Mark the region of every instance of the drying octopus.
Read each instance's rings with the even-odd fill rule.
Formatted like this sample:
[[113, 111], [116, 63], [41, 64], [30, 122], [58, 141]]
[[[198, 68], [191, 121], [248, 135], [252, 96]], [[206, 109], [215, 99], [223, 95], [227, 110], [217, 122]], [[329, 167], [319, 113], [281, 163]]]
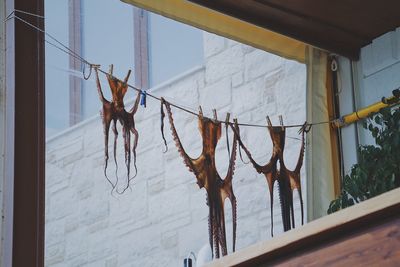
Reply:
[[232, 179], [234, 174], [237, 143], [236, 135], [234, 138], [229, 163], [228, 171], [225, 180], [221, 178], [216, 169], [215, 154], [217, 143], [221, 136], [221, 122], [217, 122], [216, 113], [214, 110], [214, 120], [204, 117], [200, 109], [198, 117], [198, 124], [200, 133], [202, 137], [203, 148], [200, 156], [195, 159], [191, 158], [185, 151], [180, 140], [174, 125], [170, 104], [162, 98], [161, 101], [161, 116], [162, 120], [161, 129], [165, 145], [166, 143], [163, 132], [163, 121], [165, 114], [162, 107], [165, 106], [167, 111], [173, 138], [180, 154], [189, 170], [196, 176], [198, 187], [205, 188], [207, 195], [207, 204], [209, 208], [208, 227], [209, 225], [209, 240], [213, 258], [219, 258], [221, 250], [223, 256], [227, 254], [226, 232], [225, 225], [224, 202], [227, 198], [230, 200], [232, 208], [233, 236], [233, 251], [235, 251], [237, 213], [236, 209], [236, 199], [232, 187]]
[[[117, 176], [118, 167], [116, 155], [117, 140], [118, 136], [117, 125], [117, 121], [119, 121], [122, 127], [122, 133], [124, 144], [125, 163], [127, 170], [127, 185], [124, 190], [125, 191], [129, 186], [129, 181], [137, 175], [136, 158], [136, 146], [137, 148], [139, 134], [135, 127], [134, 116], [138, 108], [140, 97], [140, 90], [138, 93], [133, 106], [129, 112], [125, 111], [124, 97], [128, 89], [128, 84], [127, 84], [131, 71], [129, 70], [123, 82], [112, 75], [113, 67], [111, 64], [109, 73], [106, 75], [112, 95], [112, 102], [108, 101], [104, 96], [102, 91], [98, 73], [98, 67], [94, 67], [96, 75], [96, 81], [99, 97], [103, 105], [101, 113], [104, 131], [105, 157], [104, 174], [110, 184], [112, 185], [113, 189], [116, 187], [118, 180], [118, 174]], [[109, 133], [111, 122], [113, 123], [114, 143], [113, 150], [114, 160], [116, 167], [116, 175], [117, 181], [115, 184], [108, 178], [106, 170], [107, 170], [109, 156], [108, 151], [108, 147]], [[135, 173], [134, 177], [130, 177], [131, 153], [131, 132], [134, 136], [133, 146], [132, 150], [134, 163]]]
[[[287, 231], [295, 227], [293, 200], [293, 192], [296, 188], [299, 194], [301, 213], [301, 223], [304, 224], [304, 218], [303, 201], [301, 191], [300, 172], [303, 162], [305, 147], [305, 134], [309, 129], [307, 124], [304, 124], [300, 131], [302, 135], [302, 143], [297, 163], [295, 169], [292, 171], [286, 168], [283, 156], [284, 151], [286, 130], [284, 126], [272, 126], [270, 119], [267, 116], [268, 125], [268, 129], [273, 145], [273, 149], [271, 157], [268, 163], [264, 165], [258, 164], [253, 158], [250, 152], [241, 140], [238, 126], [236, 121], [232, 129], [238, 138], [239, 145], [242, 147], [256, 171], [263, 174], [266, 178], [270, 194], [271, 224], [271, 234], [273, 237], [273, 190], [275, 182], [277, 181], [278, 185], [281, 208], [282, 218], [284, 231]], [[278, 160], [280, 164], [279, 169], [277, 165]], [[283, 125], [281, 117], [281, 125]]]

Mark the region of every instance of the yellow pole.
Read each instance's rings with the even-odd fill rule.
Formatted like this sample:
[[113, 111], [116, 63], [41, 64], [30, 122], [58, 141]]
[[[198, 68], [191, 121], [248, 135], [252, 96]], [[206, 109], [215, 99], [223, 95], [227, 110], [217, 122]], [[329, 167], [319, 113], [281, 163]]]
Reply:
[[377, 112], [383, 108], [394, 105], [394, 104], [398, 103], [400, 99], [397, 97], [398, 92], [395, 93], [395, 89], [394, 93], [396, 96], [388, 97], [390, 98], [385, 98], [381, 101], [368, 106], [362, 109], [352, 113], [344, 116], [334, 121], [333, 124], [338, 128], [346, 126], [359, 120], [365, 118], [369, 116], [373, 113]]

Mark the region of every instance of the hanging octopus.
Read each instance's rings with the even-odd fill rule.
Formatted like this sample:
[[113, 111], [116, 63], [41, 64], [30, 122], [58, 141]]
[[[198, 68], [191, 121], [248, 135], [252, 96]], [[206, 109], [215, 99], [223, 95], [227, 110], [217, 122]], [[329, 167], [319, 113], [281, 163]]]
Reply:
[[[117, 173], [118, 167], [116, 156], [116, 150], [118, 134], [116, 122], [119, 121], [122, 127], [122, 132], [124, 143], [125, 164], [127, 169], [127, 177], [128, 181], [124, 191], [129, 187], [129, 182], [137, 175], [136, 158], [136, 149], [138, 142], [138, 132], [135, 128], [134, 116], [138, 108], [140, 97], [140, 90], [138, 93], [134, 104], [132, 108], [129, 112], [126, 111], [123, 99], [127, 91], [128, 87], [127, 82], [131, 72], [131, 70], [129, 70], [123, 82], [112, 75], [113, 69], [113, 65], [111, 65], [109, 73], [106, 75], [112, 94], [112, 102], [108, 101], [104, 96], [102, 91], [98, 73], [98, 67], [95, 67], [96, 81], [99, 97], [103, 105], [101, 114], [104, 130], [105, 154], [105, 159], [104, 174], [107, 179], [114, 189], [116, 186], [118, 181], [118, 177]], [[117, 182], [115, 184], [108, 178], [106, 170], [107, 170], [109, 156], [108, 151], [109, 130], [112, 121], [113, 124], [114, 142], [113, 150], [114, 160], [116, 167]], [[131, 179], [130, 175], [131, 153], [131, 132], [134, 136], [133, 147], [132, 149], [134, 162], [135, 174]]]
[[[290, 230], [291, 226], [295, 227], [294, 219], [293, 200], [292, 194], [294, 189], [298, 190], [300, 198], [301, 214], [302, 225], [304, 221], [303, 202], [301, 193], [300, 174], [300, 170], [302, 166], [304, 155], [305, 142], [304, 141], [304, 134], [306, 131], [305, 123], [301, 130], [302, 134], [302, 144], [299, 157], [294, 172], [287, 169], [284, 163], [283, 155], [285, 144], [285, 136], [286, 134], [285, 127], [281, 126], [277, 126], [273, 127], [269, 118], [267, 116], [268, 129], [273, 145], [273, 149], [271, 157], [268, 163], [264, 165], [259, 165], [253, 158], [250, 152], [241, 141], [239, 128], [236, 120], [234, 123], [235, 128], [231, 126], [236, 136], [240, 146], [242, 147], [256, 171], [263, 174], [266, 178], [270, 194], [271, 224], [271, 234], [273, 237], [273, 190], [275, 182], [277, 181], [278, 185], [284, 231]], [[277, 164], [279, 160], [280, 167], [279, 171]], [[292, 225], [290, 224], [290, 220], [292, 220]], [[282, 118], [281, 121], [282, 126]]]
[[[305, 148], [305, 133], [309, 131], [309, 126], [305, 123], [300, 130], [302, 143], [299, 156], [296, 165], [295, 169], [292, 171], [286, 168], [284, 161], [283, 155], [284, 147], [284, 143], [283, 143], [279, 157], [280, 167], [278, 175], [278, 182], [279, 188], [283, 222], [284, 226], [284, 231], [288, 231], [292, 228], [295, 228], [294, 211], [293, 200], [293, 191], [297, 189], [299, 196], [301, 212], [301, 223], [304, 224], [304, 216], [303, 201], [301, 191], [300, 171], [303, 163]], [[290, 225], [290, 218], [292, 223]]]
[[[207, 193], [207, 204], [209, 208], [209, 215], [208, 219], [209, 229], [209, 240], [213, 258], [219, 258], [221, 250], [223, 256], [227, 255], [226, 231], [225, 226], [224, 202], [227, 197], [230, 201], [232, 206], [233, 238], [233, 251], [235, 251], [237, 210], [236, 212], [236, 198], [233, 192], [232, 185], [232, 178], [234, 173], [235, 165], [237, 142], [236, 135], [234, 138], [230, 158], [227, 176], [223, 180], [218, 173], [216, 168], [215, 157], [215, 151], [217, 143], [221, 136], [221, 122], [217, 122], [216, 113], [214, 110], [214, 120], [204, 118], [200, 108], [198, 123], [203, 142], [203, 147], [201, 155], [196, 160], [188, 156], [183, 147], [174, 125], [170, 104], [161, 98], [161, 114], [162, 122], [165, 115], [163, 111], [163, 106], [165, 106], [167, 111], [173, 137], [179, 152], [183, 159], [185, 164], [189, 169], [196, 176], [197, 182], [200, 188], [205, 188]], [[163, 121], [160, 129], [163, 130]]]

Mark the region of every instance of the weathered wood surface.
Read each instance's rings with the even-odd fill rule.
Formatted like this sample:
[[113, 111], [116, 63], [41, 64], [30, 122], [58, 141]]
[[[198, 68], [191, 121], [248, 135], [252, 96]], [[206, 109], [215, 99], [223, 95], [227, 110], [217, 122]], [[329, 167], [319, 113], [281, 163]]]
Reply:
[[209, 267], [230, 266], [336, 266], [376, 266], [379, 262], [379, 266], [400, 266], [400, 189], [396, 189], [354, 206], [319, 219], [285, 233], [273, 239], [259, 243], [210, 263]]

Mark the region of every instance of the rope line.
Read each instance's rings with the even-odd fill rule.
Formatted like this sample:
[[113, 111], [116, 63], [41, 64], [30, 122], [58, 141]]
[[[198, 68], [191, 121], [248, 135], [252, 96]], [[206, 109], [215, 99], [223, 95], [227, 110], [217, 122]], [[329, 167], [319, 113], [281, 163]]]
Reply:
[[[99, 65], [91, 63], [64, 44], [56, 38], [42, 29], [23, 19], [15, 14], [18, 12], [40, 18], [45, 19], [45, 17], [20, 10], [15, 9], [14, 11], [9, 14], [4, 22], [14, 18], [36, 30], [44, 34], [54, 42], [49, 41], [45, 37], [45, 42], [59, 50], [78, 60], [84, 64], [82, 71], [84, 76], [84, 80], [89, 78], [84, 74], [85, 72], [86, 65], [91, 69], [95, 67], [102, 73], [105, 75], [109, 75], [111, 74], [99, 68]], [[168, 101], [170, 105], [178, 109], [198, 117], [199, 114], [189, 109], [176, 104], [172, 103]], [[239, 126], [250, 127], [268, 128], [273, 127], [283, 127], [281, 126], [273, 126], [256, 124], [246, 123], [238, 123]], [[329, 124], [334, 122], [337, 120], [331, 120], [329, 121], [325, 121], [313, 123], [307, 123], [310, 127], [316, 125]], [[292, 125], [283, 125], [284, 128], [300, 128], [304, 126], [304, 124], [296, 124]], [[221, 120], [212, 119], [205, 116], [203, 117], [209, 119], [222, 124], [226, 124], [233, 125], [233, 123]], [[146, 92], [147, 96], [156, 100], [161, 101], [161, 97], [156, 96], [150, 93]], [[142, 91], [138, 88], [129, 84], [127, 84], [129, 88], [140, 92]], [[120, 81], [120, 79], [112, 75], [110, 76]], [[293, 139], [298, 139], [296, 138], [293, 137]]]

